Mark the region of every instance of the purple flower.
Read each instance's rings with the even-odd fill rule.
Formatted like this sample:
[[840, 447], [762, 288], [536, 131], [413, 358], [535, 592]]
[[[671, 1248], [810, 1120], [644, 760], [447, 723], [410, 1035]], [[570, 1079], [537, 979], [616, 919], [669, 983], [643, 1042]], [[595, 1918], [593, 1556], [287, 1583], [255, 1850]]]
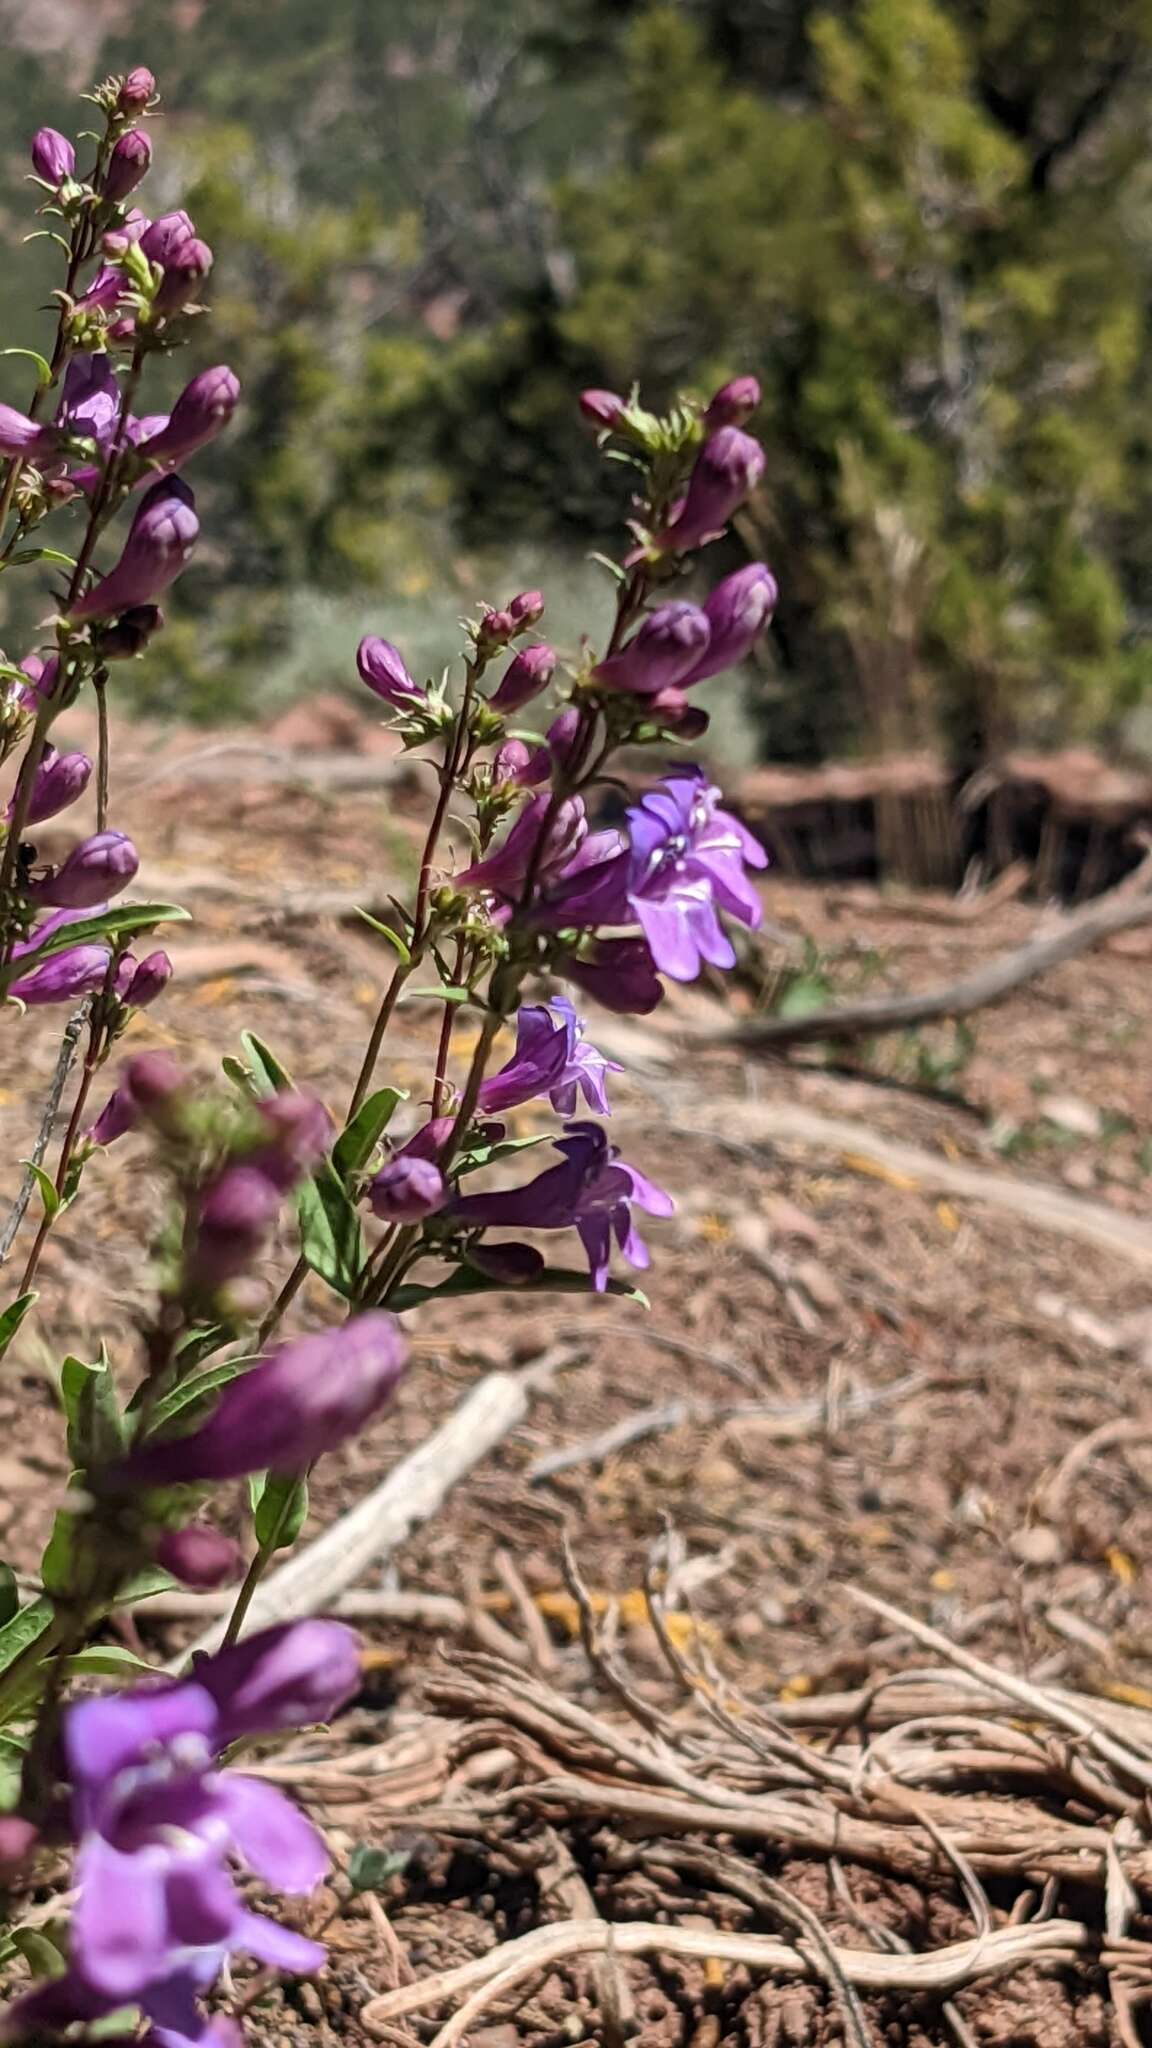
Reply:
[[334, 1137], [333, 1121], [323, 1103], [308, 1091], [284, 1090], [262, 1100], [256, 1105], [258, 1113], [270, 1132], [270, 1142], [259, 1146], [247, 1161], [283, 1192], [287, 1192], [315, 1170], [328, 1152]]
[[[92, 771], [92, 761], [80, 752], [61, 755], [49, 744], [45, 748], [34, 778], [25, 822], [29, 827], [57, 815], [80, 798], [87, 787]], [[10, 802], [5, 815], [11, 820], [14, 806]]]
[[191, 1524], [181, 1529], [165, 1530], [152, 1547], [155, 1561], [182, 1584], [196, 1590], [211, 1590], [234, 1581], [238, 1577], [242, 1561], [242, 1554], [237, 1544], [223, 1533], [205, 1525]]
[[253, 1736], [264, 1736], [329, 1720], [354, 1695], [360, 1684], [359, 1648], [355, 1631], [342, 1624], [313, 1619], [269, 1627], [196, 1664], [194, 1677], [212, 1696], [220, 1718], [220, 1737], [225, 1746]]
[[164, 268], [185, 244], [195, 239], [195, 226], [190, 216], [182, 208], [163, 215], [146, 224], [139, 238], [141, 250], [148, 260]]
[[607, 1071], [623, 1072], [618, 1063], [607, 1059], [584, 1039], [584, 1025], [568, 998], [559, 995], [544, 1005], [521, 1007], [517, 1014], [516, 1048], [511, 1061], [481, 1085], [477, 1106], [482, 1113], [501, 1113], [546, 1093], [558, 1115], [572, 1116], [580, 1090], [588, 1107], [601, 1115], [611, 1114], [603, 1080]]
[[110, 949], [94, 944], [80, 944], [56, 954], [10, 984], [7, 993], [31, 1006], [74, 1001], [103, 987], [111, 956]]
[[545, 607], [544, 594], [537, 589], [518, 593], [509, 603], [508, 614], [518, 629], [522, 630], [535, 624], [543, 614]]
[[400, 653], [392, 644], [377, 636], [366, 636], [361, 640], [357, 652], [357, 667], [361, 678], [372, 691], [396, 710], [403, 711], [425, 705], [428, 694], [412, 678]]
[[117, 203], [127, 198], [141, 182], [150, 167], [152, 155], [151, 139], [143, 128], [129, 130], [120, 136], [113, 148], [104, 179], [104, 196], [109, 200]]
[[72, 144], [62, 133], [50, 127], [42, 127], [34, 136], [31, 146], [31, 159], [35, 175], [55, 189], [73, 176], [75, 168], [75, 152]]
[[646, 1268], [650, 1258], [631, 1218], [631, 1203], [655, 1216], [669, 1216], [674, 1210], [671, 1198], [637, 1171], [620, 1162], [617, 1148], [611, 1147], [601, 1127], [586, 1121], [566, 1125], [567, 1136], [555, 1142], [564, 1159], [525, 1186], [457, 1199], [452, 1214], [466, 1224], [524, 1227], [536, 1230], [576, 1228], [587, 1253], [594, 1291], [602, 1292], [606, 1289], [613, 1236], [627, 1261], [636, 1268]]
[[715, 392], [705, 412], [703, 422], [707, 434], [729, 425], [742, 426], [759, 405], [761, 400], [761, 386], [755, 376], [747, 375], [730, 380]]
[[143, 1445], [109, 1476], [118, 1488], [148, 1487], [234, 1477], [266, 1469], [297, 1471], [359, 1429], [391, 1397], [407, 1360], [407, 1346], [393, 1316], [369, 1311], [336, 1330], [293, 1341], [225, 1387], [210, 1418], [185, 1438]]
[[592, 670], [591, 679], [602, 687], [648, 696], [678, 683], [682, 677], [701, 663], [709, 643], [710, 623], [703, 609], [683, 601], [673, 601], [661, 606], [646, 617], [635, 636], [620, 652], [605, 659]]
[[446, 1185], [443, 1173], [433, 1160], [402, 1151], [380, 1169], [369, 1185], [368, 1198], [372, 1213], [385, 1222], [406, 1224], [417, 1222], [441, 1209], [446, 1199]]
[[210, 1293], [242, 1274], [260, 1250], [276, 1218], [281, 1203], [281, 1191], [260, 1169], [246, 1165], [229, 1165], [205, 1191], [198, 1216], [196, 1240], [189, 1263], [189, 1278], [194, 1286]]
[[239, 380], [227, 365], [218, 365], [201, 372], [185, 386], [164, 426], [137, 444], [137, 454], [142, 458], [169, 466], [181, 462], [214, 439], [230, 421], [240, 395]]
[[602, 431], [614, 429], [627, 409], [625, 400], [614, 392], [604, 389], [590, 388], [581, 392], [578, 401], [581, 413], [593, 425]]
[[667, 552], [687, 552], [721, 536], [730, 519], [762, 477], [765, 465], [764, 452], [759, 443], [736, 426], [723, 426], [707, 438], [697, 457], [684, 499], [669, 524], [656, 537], [656, 544]]
[[113, 311], [128, 288], [127, 281], [122, 271], [113, 263], [102, 263], [89, 285], [76, 301], [76, 311]]
[[179, 575], [193, 552], [199, 530], [192, 491], [179, 477], [163, 477], [147, 491], [135, 515], [121, 556], [114, 568], [71, 608], [75, 621], [109, 617], [135, 607], [152, 603]]
[[681, 690], [742, 662], [772, 616], [778, 593], [776, 582], [765, 564], [756, 562], [728, 576], [716, 586], [703, 607], [711, 630], [706, 651], [696, 665], [676, 680]]
[[639, 937], [595, 938], [564, 961], [564, 974], [604, 1007], [618, 1015], [649, 1015], [662, 1000], [664, 992], [647, 941]]
[[156, 79], [148, 67], [142, 65], [135, 67], [127, 73], [122, 82], [117, 98], [117, 109], [123, 113], [136, 113], [147, 107], [156, 93]]
[[523, 649], [517, 653], [489, 701], [490, 709], [506, 713], [518, 710], [546, 689], [555, 671], [556, 657], [554, 650], [543, 642]]
[[92, 439], [102, 451], [110, 444], [119, 413], [121, 390], [109, 357], [105, 352], [72, 356], [65, 375], [60, 403], [56, 415], [58, 425], [77, 435]]
[[210, 246], [193, 235], [177, 242], [163, 262], [163, 277], [153, 301], [154, 312], [166, 316], [171, 316], [183, 310], [194, 297], [211, 271], [214, 259]]
[[91, 836], [74, 849], [60, 866], [27, 889], [27, 895], [33, 902], [72, 909], [91, 908], [118, 893], [130, 883], [138, 870], [139, 858], [133, 843], [126, 835], [113, 831], [104, 831]]
[[107, 1145], [138, 1126], [145, 1116], [163, 1125], [166, 1107], [183, 1093], [185, 1085], [183, 1073], [171, 1055], [160, 1050], [136, 1055], [121, 1067], [118, 1084], [86, 1136], [91, 1143]]
[[677, 980], [693, 980], [704, 961], [719, 967], [733, 966], [735, 955], [716, 914], [719, 908], [750, 927], [758, 924], [762, 912], [759, 900], [744, 872], [744, 863], [761, 869], [768, 864], [764, 850], [739, 821], [716, 806], [719, 793], [697, 769], [673, 773], [628, 814], [630, 846], [628, 881], [628, 903], [648, 942], [657, 969]]
[[130, 208], [116, 227], [105, 232], [101, 239], [101, 248], [106, 255], [120, 258], [129, 247], [139, 243], [151, 224], [149, 218], [138, 208]]
[[571, 756], [574, 745], [583, 725], [582, 713], [575, 705], [570, 704], [562, 710], [547, 729], [546, 742], [553, 759], [559, 768], [565, 769]]
[[127, 987], [124, 999], [128, 1006], [137, 1009], [146, 1007], [156, 1000], [166, 987], [173, 972], [171, 959], [161, 948], [146, 956], [137, 966]]
[[[230, 1951], [243, 1950], [280, 1969], [312, 1970], [324, 1959], [319, 1946], [247, 1910], [227, 1867], [234, 1858], [280, 1891], [307, 1893], [329, 1868], [325, 1846], [310, 1822], [273, 1786], [217, 1767], [217, 1756], [252, 1719], [247, 1701], [267, 1667], [306, 1655], [312, 1678], [291, 1703], [339, 1705], [350, 1690], [349, 1631], [337, 1624], [310, 1622], [265, 1632], [218, 1658], [203, 1661], [190, 1679], [81, 1701], [66, 1710], [63, 1746], [72, 1781], [78, 1896], [72, 1920], [72, 1956], [68, 1977], [40, 1988], [14, 2010], [18, 2032], [42, 2028], [63, 2017], [93, 2019], [123, 2003], [138, 2003], [166, 2041], [204, 2039], [197, 1996], [213, 1982]], [[283, 1708], [289, 1696], [273, 1679], [268, 1701]], [[293, 1653], [291, 1637], [306, 1638]]]
[[141, 1109], [128, 1087], [122, 1084], [113, 1090], [93, 1124], [86, 1130], [85, 1137], [89, 1143], [106, 1147], [138, 1126], [142, 1114]]
[[54, 427], [40, 425], [11, 406], [0, 404], [0, 457], [40, 457], [54, 453], [59, 443], [59, 433]]
[[535, 787], [550, 779], [553, 763], [549, 748], [545, 745], [530, 748], [521, 740], [512, 739], [504, 741], [492, 759], [492, 780], [494, 785], [509, 784], [516, 787]]
[[458, 873], [454, 879], [459, 887], [486, 889], [511, 901], [518, 897], [533, 866], [539, 883], [564, 870], [587, 835], [588, 828], [583, 802], [578, 796], [565, 799], [557, 809], [548, 830], [547, 847], [542, 856], [538, 855], [538, 844], [552, 809], [552, 799], [547, 793], [530, 799], [516, 818], [504, 840], [486, 856]]

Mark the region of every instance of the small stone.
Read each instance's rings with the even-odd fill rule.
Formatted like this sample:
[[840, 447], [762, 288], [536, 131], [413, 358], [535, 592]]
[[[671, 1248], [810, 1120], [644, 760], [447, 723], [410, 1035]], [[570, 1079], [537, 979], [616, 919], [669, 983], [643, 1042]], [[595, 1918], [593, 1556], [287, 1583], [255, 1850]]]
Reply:
[[1067, 1186], [1077, 1191], [1086, 1191], [1094, 1189], [1097, 1184], [1097, 1176], [1095, 1168], [1091, 1160], [1084, 1158], [1075, 1158], [1067, 1161], [1062, 1170], [1062, 1179]]
[[1071, 1134], [1087, 1138], [1099, 1137], [1101, 1123], [1100, 1112], [1096, 1107], [1078, 1098], [1070, 1096], [1046, 1096], [1043, 1103], [1043, 1114], [1046, 1120]]
[[1018, 1528], [1008, 1536], [1008, 1548], [1018, 1562], [1035, 1567], [1047, 1567], [1060, 1563], [1064, 1557], [1064, 1544], [1059, 1532], [1048, 1524], [1039, 1523]]

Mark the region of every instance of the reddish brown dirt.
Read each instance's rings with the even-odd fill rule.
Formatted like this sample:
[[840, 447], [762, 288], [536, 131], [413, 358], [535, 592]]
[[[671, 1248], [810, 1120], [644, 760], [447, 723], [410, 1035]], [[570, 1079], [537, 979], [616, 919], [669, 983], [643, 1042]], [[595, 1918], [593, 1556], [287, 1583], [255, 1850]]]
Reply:
[[[1096, 952], [981, 1018], [952, 1103], [786, 1062], [677, 1050], [677, 1023], [725, 1014], [700, 990], [678, 997], [642, 1028], [603, 1022], [608, 1046], [638, 1048], [646, 1066], [616, 1079], [617, 1122], [629, 1157], [679, 1198], [678, 1220], [652, 1226], [651, 1314], [614, 1300], [510, 1298], [416, 1313], [416, 1360], [393, 1412], [316, 1475], [311, 1526], [325, 1525], [439, 1421], [483, 1371], [534, 1360], [563, 1333], [585, 1352], [392, 1564], [385, 1584], [458, 1595], [515, 1629], [494, 1553], [505, 1545], [548, 1620], [561, 1684], [592, 1697], [558, 1563], [557, 1516], [566, 1515], [588, 1585], [618, 1599], [632, 1668], [658, 1693], [661, 1665], [635, 1598], [649, 1549], [669, 1518], [695, 1564], [694, 1605], [722, 1668], [765, 1697], [848, 1686], [876, 1667], [878, 1627], [837, 1592], [849, 1580], [888, 1596], [989, 1656], [1062, 1683], [1152, 1705], [1152, 1442], [1115, 1443], [1072, 1484], [1054, 1527], [1040, 1513], [1040, 1487], [1085, 1432], [1124, 1417], [1149, 1426], [1148, 1274], [1128, 1259], [877, 1172], [865, 1154], [743, 1143], [742, 1104], [792, 1100], [930, 1150], [1062, 1185], [1129, 1214], [1147, 1214], [1152, 1162], [1152, 1074], [1145, 1052], [1148, 962], [1133, 950]], [[390, 958], [363, 925], [282, 916], [291, 889], [344, 889], [379, 902], [398, 885], [420, 814], [411, 792], [329, 793], [215, 778], [204, 744], [124, 736], [113, 813], [146, 853], [137, 892], [187, 902], [197, 921], [172, 949], [187, 963], [163, 1002], [133, 1025], [131, 1046], [167, 1045], [208, 1075], [248, 1026], [337, 1108], [346, 1097]], [[157, 1193], [142, 1144], [130, 1138], [89, 1169], [83, 1200], [56, 1229], [42, 1267], [42, 1313], [21, 1332], [0, 1373], [0, 1545], [19, 1570], [32, 1573], [68, 1472], [53, 1393], [55, 1359], [106, 1339], [117, 1369], [129, 1378]], [[1005, 905], [975, 927], [950, 927], [769, 880], [765, 908], [793, 940], [813, 940], [838, 993], [858, 984], [862, 956], [872, 979], [914, 989], [951, 978], [1034, 928], [1037, 906]], [[679, 1970], [634, 1971], [644, 2042], [774, 2048], [841, 2038], [823, 1992], [727, 1976], [719, 1992]], [[485, 1882], [481, 1863], [394, 1885], [388, 1911], [413, 1969], [442, 1965], [532, 1924], [534, 1893]], [[958, 2001], [980, 2048], [1045, 2048], [1110, 2040], [1099, 1984], [1087, 1969], [1068, 1980], [1028, 1973]], [[827, 1404], [803, 1441], [782, 1444], [752, 1418], [683, 1425], [534, 1487], [531, 1460], [681, 1394], [702, 1402], [813, 1400]], [[354, 2011], [389, 1979], [377, 1932], [355, 1911], [338, 1926], [328, 1979], [275, 1996], [262, 2012], [269, 2040], [357, 2038]], [[26, 1154], [61, 1020], [43, 1013], [9, 1021], [0, 1066], [0, 1120], [10, 1161]], [[530, 1990], [519, 2018], [472, 2034], [473, 2048], [595, 2039], [597, 2016], [578, 1967]], [[916, 1946], [968, 1930], [951, 1884], [934, 1898], [855, 1872], [856, 1903]], [[436, 1642], [418, 1631], [385, 1630], [369, 1703], [376, 1740], [414, 1709]], [[431, 1021], [425, 1006], [403, 1010], [386, 1072], [420, 1097]], [[921, 2044], [949, 2038], [939, 2012], [889, 2000], [875, 2006], [876, 2040]], [[916, 1374], [922, 1384], [895, 1404], [852, 1418], [848, 1397]], [[834, 1922], [823, 1871], [795, 1862], [779, 1873]], [[694, 1101], [727, 1104], [727, 1145], [692, 1133]], [[878, 1072], [908, 1077], [915, 1052], [889, 1041], [874, 1053]], [[389, 1835], [379, 1816], [349, 1817], [341, 1840]], [[329, 1313], [319, 1287], [301, 1297], [298, 1326]], [[159, 775], [180, 748], [202, 755], [187, 777]], [[141, 1637], [159, 1652], [181, 1637], [142, 1618]], [[287, 1237], [267, 1275], [272, 1289], [292, 1258]], [[916, 1655], [894, 1639], [878, 1653], [887, 1664]], [[214, 872], [247, 892], [213, 899]], [[303, 738], [305, 769], [325, 736]], [[782, 1259], [800, 1296], [780, 1285]]]

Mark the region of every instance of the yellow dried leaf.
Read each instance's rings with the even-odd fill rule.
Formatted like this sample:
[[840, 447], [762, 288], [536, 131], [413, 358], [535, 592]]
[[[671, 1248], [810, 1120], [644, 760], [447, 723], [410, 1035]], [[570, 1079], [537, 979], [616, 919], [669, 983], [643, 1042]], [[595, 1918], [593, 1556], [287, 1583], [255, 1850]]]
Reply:
[[226, 1000], [234, 994], [236, 985], [232, 977], [225, 976], [203, 983], [193, 996], [193, 1000], [199, 1005], [212, 1005]]
[[963, 1156], [960, 1148], [951, 1134], [944, 1132], [939, 1135], [938, 1141], [944, 1156], [953, 1161], [959, 1161]]
[[368, 1647], [360, 1649], [359, 1658], [360, 1669], [364, 1672], [370, 1672], [391, 1669], [406, 1661], [406, 1652], [400, 1649]]
[[777, 1697], [782, 1701], [800, 1700], [811, 1696], [814, 1689], [813, 1680], [805, 1674], [795, 1674], [779, 1689]]
[[840, 1153], [840, 1164], [850, 1170], [878, 1180], [891, 1187], [906, 1191], [919, 1191], [922, 1184], [915, 1178], [902, 1173], [866, 1155], [849, 1152]]
[[725, 1972], [723, 1964], [716, 1957], [707, 1957], [704, 1963], [703, 1975], [705, 1984], [710, 1990], [718, 1991], [722, 1989], [725, 1981]]
[[700, 1217], [697, 1227], [697, 1232], [707, 1243], [722, 1244], [729, 1241], [732, 1235], [730, 1225], [722, 1218], [712, 1213], [708, 1213]]
[[862, 1544], [870, 1548], [880, 1548], [889, 1547], [898, 1541], [895, 1533], [890, 1525], [881, 1521], [865, 1521], [859, 1526], [858, 1535]]
[[1095, 1687], [1099, 1694], [1117, 1703], [1152, 1711], [1152, 1691], [1138, 1685], [1106, 1679], [1099, 1679]]
[[936, 1213], [939, 1220], [945, 1229], [952, 1233], [958, 1232], [960, 1225], [960, 1220], [956, 1212], [948, 1202], [941, 1200], [936, 1205]]
[[357, 984], [354, 990], [354, 997], [358, 1004], [365, 1005], [375, 1004], [379, 998], [379, 992], [375, 983], [371, 982], [362, 982]]
[[930, 1582], [932, 1589], [941, 1592], [949, 1592], [955, 1589], [956, 1582], [954, 1573], [947, 1568], [941, 1567], [931, 1575]]
[[1134, 1582], [1137, 1575], [1137, 1566], [1129, 1555], [1117, 1547], [1111, 1546], [1104, 1552], [1104, 1560], [1113, 1574], [1122, 1584], [1128, 1585]]

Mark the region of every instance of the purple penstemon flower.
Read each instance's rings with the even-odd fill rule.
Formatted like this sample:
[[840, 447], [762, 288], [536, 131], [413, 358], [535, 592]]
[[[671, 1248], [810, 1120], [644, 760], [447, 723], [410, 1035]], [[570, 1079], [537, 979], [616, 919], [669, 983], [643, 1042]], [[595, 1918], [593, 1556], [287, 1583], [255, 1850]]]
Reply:
[[517, 1015], [516, 1049], [511, 1060], [481, 1085], [477, 1106], [482, 1113], [500, 1113], [546, 1094], [558, 1115], [571, 1116], [576, 1109], [578, 1091], [590, 1109], [601, 1115], [611, 1114], [604, 1085], [605, 1073], [624, 1071], [619, 1064], [606, 1058], [584, 1038], [584, 1026], [569, 999], [559, 995], [543, 1005], [522, 1006]]
[[164, 476], [149, 489], [135, 514], [120, 558], [110, 572], [72, 606], [71, 616], [78, 621], [111, 617], [129, 609], [153, 602], [179, 575], [192, 554], [199, 532], [194, 496], [178, 476]]
[[542, 832], [552, 810], [552, 798], [544, 793], [526, 802], [503, 841], [488, 854], [453, 877], [459, 887], [485, 889], [511, 902], [518, 897], [534, 865], [538, 883], [566, 871], [589, 833], [584, 804], [578, 796], [565, 799], [558, 808], [549, 827], [547, 847], [542, 854], [538, 851]]
[[649, 1266], [649, 1253], [632, 1220], [632, 1204], [655, 1216], [670, 1216], [675, 1208], [671, 1197], [635, 1169], [622, 1162], [599, 1125], [583, 1121], [567, 1124], [565, 1137], [554, 1142], [564, 1158], [525, 1186], [457, 1199], [452, 1214], [463, 1223], [540, 1230], [576, 1228], [586, 1251], [594, 1291], [603, 1292], [607, 1286], [613, 1237], [626, 1260], [639, 1270]]
[[681, 682], [684, 676], [701, 665], [709, 645], [710, 623], [704, 610], [687, 602], [675, 601], [662, 605], [646, 617], [634, 637], [623, 649], [599, 663], [591, 672], [591, 680], [603, 688], [649, 696]]
[[[137, 2004], [165, 2042], [210, 2040], [198, 2002], [233, 1950], [244, 1951], [275, 1967], [298, 1972], [316, 1969], [325, 1953], [317, 1944], [246, 1908], [228, 1871], [233, 1858], [280, 1891], [307, 1894], [327, 1873], [328, 1853], [313, 1825], [274, 1786], [216, 1766], [219, 1754], [237, 1735], [326, 1719], [355, 1689], [359, 1673], [355, 1637], [339, 1623], [309, 1622], [270, 1630], [197, 1666], [189, 1679], [76, 1703], [64, 1717], [64, 1750], [72, 1783], [77, 1883], [69, 1971], [20, 2000], [5, 2018], [8, 2037], [34, 2036], [75, 2019], [96, 2019], [124, 2004]], [[308, 1682], [290, 1679], [304, 1658]]]
[[762, 917], [760, 900], [744, 872], [745, 864], [761, 869], [768, 864], [765, 851], [737, 819], [717, 806], [720, 793], [698, 769], [672, 773], [628, 813], [630, 853], [627, 890], [629, 905], [647, 940], [657, 968], [675, 980], [692, 980], [704, 962], [720, 967], [732, 967], [736, 956], [716, 913], [721, 910], [752, 928]]

